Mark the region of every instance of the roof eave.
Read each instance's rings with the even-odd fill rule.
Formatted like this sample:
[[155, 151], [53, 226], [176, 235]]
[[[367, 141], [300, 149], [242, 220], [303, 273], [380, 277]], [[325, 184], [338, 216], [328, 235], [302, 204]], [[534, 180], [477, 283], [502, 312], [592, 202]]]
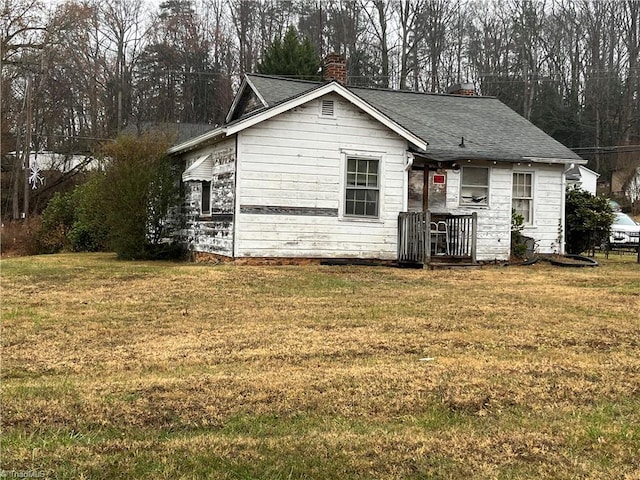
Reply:
[[519, 156], [513, 156], [495, 155], [473, 152], [467, 152], [452, 148], [451, 150], [427, 151], [411, 151], [416, 157], [435, 162], [460, 162], [468, 160], [471, 161], [481, 161], [505, 163], [517, 164], [521, 163], [569, 165], [573, 164], [578, 165], [583, 165], [588, 162], [582, 159], [570, 158]]
[[580, 165], [585, 165], [589, 162], [581, 158], [561, 158], [539, 157], [523, 157], [523, 161], [542, 164], [558, 164], [567, 165], [571, 164]]
[[211, 141], [219, 137], [221, 138], [226, 136], [226, 132], [224, 127], [219, 127], [206, 133], [190, 139], [180, 144], [173, 146], [166, 151], [170, 155], [181, 153], [194, 149], [198, 147], [202, 144], [206, 142]]

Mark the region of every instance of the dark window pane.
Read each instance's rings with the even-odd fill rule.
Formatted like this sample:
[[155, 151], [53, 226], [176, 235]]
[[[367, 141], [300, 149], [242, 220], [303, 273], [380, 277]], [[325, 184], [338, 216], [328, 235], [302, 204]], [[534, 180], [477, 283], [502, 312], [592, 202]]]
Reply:
[[202, 188], [201, 209], [201, 213], [210, 213], [211, 188], [211, 182], [202, 182]]
[[469, 185], [488, 186], [488, 168], [472, 167], [464, 167], [462, 171], [462, 185]]

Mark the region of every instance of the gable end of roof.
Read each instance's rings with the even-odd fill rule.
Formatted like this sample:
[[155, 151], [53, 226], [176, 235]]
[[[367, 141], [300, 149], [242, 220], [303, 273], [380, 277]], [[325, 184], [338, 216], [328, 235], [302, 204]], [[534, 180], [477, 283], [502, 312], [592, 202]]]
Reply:
[[243, 130], [298, 106], [331, 93], [336, 93], [405, 139], [418, 148], [427, 148], [428, 142], [391, 118], [371, 104], [335, 80], [330, 82], [318, 85], [312, 89], [282, 101], [246, 118], [240, 118], [237, 122], [227, 125], [226, 130], [228, 136]]

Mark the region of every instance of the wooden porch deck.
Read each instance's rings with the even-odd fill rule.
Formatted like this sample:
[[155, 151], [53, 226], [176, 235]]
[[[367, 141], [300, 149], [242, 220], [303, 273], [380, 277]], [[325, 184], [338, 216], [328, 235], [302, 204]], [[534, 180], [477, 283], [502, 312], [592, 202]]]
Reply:
[[398, 220], [398, 263], [403, 264], [419, 264], [426, 265], [430, 268], [444, 267], [448, 268], [468, 266], [476, 266], [477, 214], [463, 215], [438, 214], [427, 211], [420, 212], [400, 212]]

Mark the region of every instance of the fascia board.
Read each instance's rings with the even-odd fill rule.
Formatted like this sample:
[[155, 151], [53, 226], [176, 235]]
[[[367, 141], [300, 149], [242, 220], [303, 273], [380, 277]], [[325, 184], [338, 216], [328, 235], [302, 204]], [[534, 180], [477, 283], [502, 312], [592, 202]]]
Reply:
[[524, 161], [528, 161], [533, 163], [548, 164], [567, 164], [584, 165], [588, 163], [588, 160], [565, 158], [567, 159], [559, 158], [532, 157], [522, 157]]
[[331, 82], [298, 97], [292, 99], [237, 123], [227, 128], [227, 135], [232, 135], [303, 104], [321, 97], [330, 93], [336, 93], [344, 98], [417, 147], [424, 150], [428, 145], [428, 143], [404, 128], [376, 109], [356, 95], [352, 93], [346, 88], [335, 82]]
[[167, 152], [170, 155], [183, 152], [194, 148], [206, 141], [210, 140], [219, 136], [224, 136], [226, 130], [222, 127], [220, 127], [195, 137], [194, 137], [180, 144], [174, 146], [168, 149]]

